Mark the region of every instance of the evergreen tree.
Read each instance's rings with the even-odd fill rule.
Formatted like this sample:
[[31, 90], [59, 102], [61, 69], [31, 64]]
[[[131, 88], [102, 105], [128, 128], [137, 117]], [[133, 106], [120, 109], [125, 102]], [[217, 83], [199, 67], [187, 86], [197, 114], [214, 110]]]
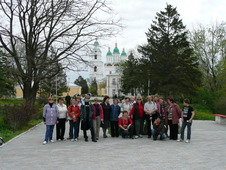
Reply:
[[82, 87], [82, 92], [81, 90], [82, 94], [84, 94], [88, 93], [89, 89], [87, 83], [87, 81], [81, 76], [79, 76], [74, 82], [74, 84], [78, 85]]
[[91, 82], [90, 86], [89, 91], [92, 95], [97, 95], [97, 91], [98, 89], [96, 79], [93, 79]]
[[155, 19], [148, 30], [147, 34], [147, 44], [138, 47], [138, 52], [142, 53], [142, 59], [140, 60], [143, 64], [143, 74], [150, 80], [153, 93], [159, 93], [165, 95], [174, 95], [189, 94], [194, 91], [196, 87], [200, 84], [201, 80], [201, 74], [198, 68], [197, 58], [192, 55], [193, 51], [189, 44], [188, 37], [188, 33], [182, 21], [179, 17], [180, 16], [177, 11], [177, 9], [168, 4], [164, 11], [160, 11], [160, 13], [157, 13]]

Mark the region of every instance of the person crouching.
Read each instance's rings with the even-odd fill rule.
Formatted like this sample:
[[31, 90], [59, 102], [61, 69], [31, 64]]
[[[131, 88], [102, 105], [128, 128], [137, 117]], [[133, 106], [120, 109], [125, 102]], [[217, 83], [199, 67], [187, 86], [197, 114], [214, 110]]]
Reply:
[[123, 115], [124, 116], [120, 117], [118, 124], [121, 129], [121, 134], [124, 139], [126, 136], [130, 136], [131, 139], [134, 139], [133, 135], [134, 131], [133, 121], [128, 117], [128, 113], [127, 111], [123, 111]]
[[152, 136], [153, 134], [153, 140], [158, 140], [156, 139], [161, 140], [167, 139], [166, 138], [166, 133], [165, 135], [166, 130], [164, 121], [160, 115], [155, 121], [153, 125]]

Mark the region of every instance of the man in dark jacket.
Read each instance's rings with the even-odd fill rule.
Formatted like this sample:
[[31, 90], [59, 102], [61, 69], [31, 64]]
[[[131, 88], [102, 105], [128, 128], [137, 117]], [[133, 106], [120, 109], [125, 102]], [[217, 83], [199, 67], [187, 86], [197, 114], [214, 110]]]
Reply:
[[67, 96], [65, 98], [66, 103], [67, 107], [71, 104], [71, 98], [68, 93]]
[[161, 116], [159, 116], [155, 121], [153, 125], [152, 136], [153, 134], [153, 140], [158, 140], [156, 139], [163, 140], [167, 137], [166, 136], [165, 132], [166, 132], [165, 124]]
[[88, 142], [87, 130], [90, 129], [91, 133], [92, 140], [93, 142], [97, 142], [95, 137], [95, 133], [94, 133], [92, 117], [93, 115], [93, 107], [91, 103], [89, 101], [90, 96], [86, 95], [85, 97], [85, 101], [83, 105], [81, 105], [81, 117], [82, 123], [81, 127], [83, 131], [84, 137], [86, 142]]

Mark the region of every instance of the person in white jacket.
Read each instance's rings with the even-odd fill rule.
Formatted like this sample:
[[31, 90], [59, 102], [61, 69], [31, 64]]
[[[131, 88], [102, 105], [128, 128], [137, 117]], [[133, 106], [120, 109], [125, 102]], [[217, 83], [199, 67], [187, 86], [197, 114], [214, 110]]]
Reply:
[[59, 122], [56, 127], [56, 140], [60, 141], [63, 140], [64, 140], [65, 129], [65, 125], [67, 116], [67, 106], [62, 102], [64, 102], [63, 98], [58, 98], [58, 102], [57, 106], [59, 114], [58, 116], [59, 118]]

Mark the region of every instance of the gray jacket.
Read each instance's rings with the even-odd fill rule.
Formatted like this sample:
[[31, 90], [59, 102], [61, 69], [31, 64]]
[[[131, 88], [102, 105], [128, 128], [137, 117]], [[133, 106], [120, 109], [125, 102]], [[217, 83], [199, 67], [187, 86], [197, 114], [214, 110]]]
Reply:
[[55, 125], [57, 121], [59, 113], [58, 114], [58, 110], [57, 105], [53, 104], [52, 107], [52, 109], [49, 104], [47, 104], [44, 106], [43, 113], [43, 118], [46, 123], [46, 125]]

